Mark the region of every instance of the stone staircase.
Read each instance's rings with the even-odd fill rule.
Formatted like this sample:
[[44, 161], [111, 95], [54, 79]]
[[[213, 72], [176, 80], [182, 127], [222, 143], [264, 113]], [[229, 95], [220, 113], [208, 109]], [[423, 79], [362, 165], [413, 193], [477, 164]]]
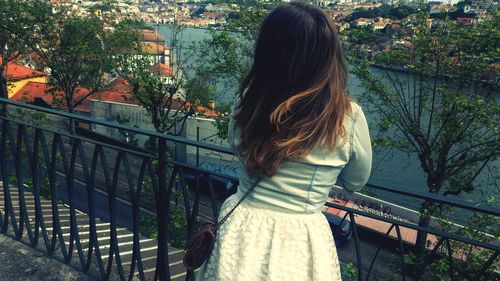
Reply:
[[[140, 240], [142, 264], [146, 280], [153, 280], [156, 267], [157, 241], [154, 239], [141, 236]], [[130, 269], [131, 261], [133, 250], [133, 232], [126, 228], [117, 228], [117, 234], [120, 257], [125, 271]], [[110, 240], [110, 223], [96, 218], [96, 229], [102, 260], [105, 267], [109, 259], [108, 252]], [[183, 250], [169, 247], [169, 261], [171, 277], [172, 281], [186, 280], [186, 271], [182, 264]], [[88, 246], [90, 226], [88, 224], [89, 218], [87, 214], [76, 210], [76, 216], [79, 234], [83, 252], [86, 256]], [[70, 226], [70, 207], [60, 202], [58, 205], [61, 228], [66, 246], [69, 246]], [[41, 197], [40, 201], [45, 225], [49, 239], [52, 237], [52, 208], [51, 201]], [[33, 194], [27, 190], [24, 193], [26, 208], [32, 227], [34, 227], [35, 213], [35, 200]], [[16, 219], [18, 222], [20, 210], [19, 201], [19, 196], [17, 188], [11, 187], [10, 192]], [[0, 214], [3, 219], [4, 213], [4, 192], [2, 184], [0, 182]], [[73, 254], [74, 261], [78, 260], [78, 255], [75, 247]], [[28, 240], [25, 229], [23, 239]], [[43, 238], [39, 237], [39, 244], [43, 244]], [[95, 215], [99, 218], [99, 213]], [[95, 253], [93, 259], [95, 262]], [[8, 229], [12, 229], [10, 225]]]

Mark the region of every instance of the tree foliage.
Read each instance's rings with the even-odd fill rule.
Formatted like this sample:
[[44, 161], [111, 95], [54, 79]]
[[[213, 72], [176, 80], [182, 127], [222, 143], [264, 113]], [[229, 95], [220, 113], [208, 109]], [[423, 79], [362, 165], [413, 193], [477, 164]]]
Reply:
[[[7, 64], [18, 59], [26, 50], [24, 39], [30, 32], [25, 27], [30, 25], [30, 21], [26, 17], [30, 12], [30, 1], [2, 0], [0, 7], [0, 56], [1, 60], [0, 65], [0, 97], [8, 97], [7, 80], [5, 76], [5, 71]], [[43, 9], [39, 12], [44, 13]]]
[[[180, 134], [182, 128], [188, 117], [192, 113], [189, 109], [188, 104], [192, 100], [191, 93], [186, 87], [187, 83], [184, 54], [178, 50], [183, 48], [182, 43], [179, 39], [182, 29], [178, 26], [173, 26], [173, 33], [170, 39], [171, 55], [173, 58], [171, 65], [160, 66], [161, 62], [158, 58], [149, 56], [142, 47], [141, 42], [141, 36], [137, 31], [136, 25], [119, 23], [113, 37], [113, 41], [117, 49], [122, 49], [114, 58], [114, 70], [122, 77], [126, 79], [131, 86], [133, 96], [146, 111], [151, 118], [152, 124], [157, 132], [173, 134]], [[166, 75], [160, 71], [160, 67], [171, 68], [171, 74]]]
[[198, 77], [210, 80], [210, 84], [218, 87], [222, 87], [222, 91], [226, 91], [229, 88], [233, 88], [241, 82], [246, 75], [253, 59], [253, 47], [258, 35], [260, 26], [268, 10], [272, 9], [277, 4], [273, 2], [265, 3], [251, 1], [239, 6], [237, 10], [231, 13], [233, 15], [228, 18], [228, 31], [211, 31], [208, 39], [196, 43], [190, 48], [194, 57], [199, 58], [191, 64]]
[[154, 30], [154, 28], [146, 23], [143, 19], [136, 19], [126, 18], [116, 24], [115, 27], [118, 30], [124, 30], [141, 29]]
[[[426, 257], [426, 259], [429, 263], [426, 266], [418, 268], [421, 263], [421, 259], [413, 253], [409, 252], [405, 255], [405, 260], [408, 265], [418, 265], [414, 273], [418, 280], [429, 281], [433, 281], [438, 280], [442, 281], [461, 280], [468, 281], [485, 280], [498, 280], [498, 274], [496, 273], [500, 268], [500, 260], [496, 259], [488, 266], [483, 275], [479, 279], [475, 276], [489, 258], [496, 253], [494, 250], [488, 249], [481, 246], [476, 246], [469, 243], [451, 239], [446, 241], [444, 237], [436, 237], [437, 239], [431, 247], [437, 246], [438, 241], [443, 242], [436, 248], [435, 255]], [[463, 238], [473, 241], [483, 243], [483, 245], [493, 245], [500, 237], [500, 218], [494, 215], [476, 212], [469, 216], [461, 227], [449, 219], [450, 215], [454, 210], [452, 206], [443, 205], [436, 209], [434, 214], [438, 219], [438, 227], [443, 231], [447, 233], [451, 233]], [[491, 194], [491, 190], [486, 191], [482, 188], [478, 190], [483, 198], [480, 204], [491, 207], [499, 204]], [[389, 262], [389, 266], [393, 272], [398, 275], [402, 274], [400, 266], [400, 262], [398, 258]]]
[[[10, 16], [18, 21], [17, 28], [8, 29], [7, 33], [21, 41], [25, 47], [22, 51], [40, 68], [44, 69], [50, 73], [50, 90], [54, 100], [60, 106], [72, 112], [88, 98], [98, 93], [106, 84], [105, 76], [110, 72], [110, 63], [112, 59], [112, 54], [107, 42], [108, 33], [105, 29], [105, 21], [94, 15], [81, 16], [74, 13], [70, 8], [62, 6], [56, 6], [41, 0], [30, 0], [15, 2], [22, 8], [12, 11]], [[70, 131], [74, 133], [74, 124], [71, 120]]]
[[[274, 2], [266, 3], [251, 1], [243, 5], [239, 5], [238, 9], [230, 14], [227, 31], [211, 31], [209, 38], [199, 42], [194, 43], [190, 48], [192, 55], [196, 59], [191, 62], [190, 68], [194, 73], [193, 80], [198, 81], [199, 90], [209, 94], [214, 98], [222, 96], [231, 96], [236, 94], [241, 83], [249, 71], [253, 58], [253, 50], [254, 44], [257, 39], [260, 26], [268, 10], [272, 9], [278, 3]], [[227, 129], [229, 115], [218, 117], [215, 124], [221, 138], [227, 137]]]
[[346, 17], [346, 21], [350, 22], [356, 20], [360, 18], [372, 18], [381, 17], [395, 19], [400, 20], [408, 16], [417, 12], [415, 8], [407, 5], [393, 6], [386, 4], [384, 4], [379, 7], [369, 9], [363, 8], [357, 8], [350, 14]]
[[229, 93], [235, 94], [241, 81], [243, 80], [250, 67], [252, 57], [252, 53], [249, 49], [250, 42], [243, 38], [238, 34], [231, 33], [227, 31], [212, 31], [209, 38], [199, 42], [195, 42], [190, 48], [195, 59], [190, 63], [191, 69], [194, 73], [195, 80], [199, 82], [200, 90], [204, 89], [204, 91], [213, 95], [219, 95], [223, 96]]
[[[379, 135], [374, 139], [375, 146], [395, 148], [417, 157], [427, 177], [427, 188], [429, 192], [434, 193], [459, 195], [463, 192], [473, 192], [475, 180], [487, 166], [497, 160], [500, 154], [500, 107], [494, 95], [499, 89], [498, 81], [488, 79], [492, 74], [496, 75], [492, 66], [498, 58], [498, 50], [494, 42], [499, 42], [498, 21], [484, 22], [472, 27], [461, 27], [450, 21], [446, 21], [444, 25], [430, 28], [425, 23], [426, 15], [422, 14], [413, 35], [413, 47], [410, 51], [402, 50], [391, 50], [380, 57], [378, 63], [398, 69], [406, 69], [406, 74], [391, 71], [371, 72], [367, 62], [359, 64], [354, 73], [359, 77], [365, 90], [363, 100], [379, 115], [378, 126]], [[428, 226], [434, 209], [430, 202], [424, 202], [421, 207], [420, 226]], [[425, 233], [420, 233], [416, 240], [420, 250], [424, 250], [426, 238]]]
[[368, 44], [381, 43], [382, 41], [384, 36], [381, 31], [375, 31], [368, 27], [362, 27], [358, 28], [352, 28], [350, 29], [346, 32], [349, 39], [349, 43], [356, 44]]

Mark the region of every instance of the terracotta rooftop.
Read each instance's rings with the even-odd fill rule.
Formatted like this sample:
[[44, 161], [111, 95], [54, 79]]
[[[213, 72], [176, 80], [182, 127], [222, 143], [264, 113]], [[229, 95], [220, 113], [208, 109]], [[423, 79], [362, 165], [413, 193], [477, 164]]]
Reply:
[[101, 91], [91, 98], [91, 100], [96, 100], [108, 102], [114, 102], [121, 103], [138, 105], [139, 103], [135, 98], [132, 93], [132, 89], [130, 85], [127, 80], [121, 77], [116, 77], [111, 83], [111, 88]]
[[[19, 65], [14, 62], [8, 62], [4, 70], [4, 74], [7, 80], [19, 80], [36, 77], [42, 77], [47, 76], [47, 74], [43, 72], [21, 65]], [[1, 64], [1, 59], [0, 62]]]
[[151, 67], [151, 71], [156, 74], [160, 76], [173, 76], [173, 71], [171, 67], [161, 63], [156, 63]]
[[162, 55], [165, 53], [165, 49], [166, 49], [164, 44], [160, 44], [153, 42], [141, 42], [142, 50], [144, 53], [152, 55]]
[[111, 81], [111, 86], [110, 88], [115, 91], [124, 92], [131, 92], [132, 88], [128, 81], [125, 78], [121, 77], [117, 77]]
[[148, 30], [144, 29], [146, 30], [138, 30], [138, 32], [140, 32], [143, 41], [150, 42], [164, 42], [165, 40], [165, 38], [155, 30]]
[[[16, 94], [11, 97], [11, 99], [20, 101], [29, 102], [33, 102], [37, 98], [43, 99], [46, 103], [52, 107], [61, 109], [65, 109], [66, 105], [64, 101], [64, 95], [62, 91], [54, 91], [52, 86], [45, 83], [42, 83], [30, 81], [20, 89]], [[88, 99], [82, 102], [76, 109], [76, 111], [90, 113], [89, 103]], [[89, 91], [88, 89], [80, 87], [75, 90], [75, 97], [77, 98], [88, 93]]]
[[221, 12], [205, 12], [201, 15], [205, 18], [214, 19], [218, 18], [222, 18], [226, 17], [226, 14]]
[[[77, 112], [90, 113], [90, 101], [95, 100], [105, 102], [112, 102], [139, 105], [139, 103], [132, 94], [130, 86], [124, 78], [119, 77], [112, 81], [110, 89], [100, 91], [83, 101], [76, 109]], [[66, 109], [66, 106], [64, 100], [64, 94], [60, 91], [52, 92], [53, 86], [44, 83], [34, 82], [30, 81], [15, 94], [11, 99], [26, 102], [33, 102], [36, 98], [40, 98], [53, 108]], [[211, 117], [218, 116], [219, 113], [203, 106], [196, 106], [194, 110], [204, 116]], [[172, 110], [188, 110], [192, 107], [190, 103], [185, 103], [179, 100], [173, 100], [171, 106]], [[77, 97], [88, 93], [89, 90], [85, 88], [77, 88], [75, 96]]]

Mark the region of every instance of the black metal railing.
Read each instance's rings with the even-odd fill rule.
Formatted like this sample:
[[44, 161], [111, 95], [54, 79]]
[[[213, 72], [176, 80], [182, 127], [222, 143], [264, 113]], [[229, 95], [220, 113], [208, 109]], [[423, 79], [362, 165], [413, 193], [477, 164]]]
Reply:
[[[135, 277], [141, 280], [194, 280], [195, 272], [183, 270], [179, 262], [182, 255], [183, 243], [201, 221], [217, 217], [221, 201], [237, 187], [237, 178], [198, 166], [200, 149], [226, 155], [213, 161], [225, 161], [233, 155], [229, 149], [179, 137], [167, 135], [4, 99], [0, 99], [4, 110], [0, 117], [1, 130], [0, 141], [0, 170], [3, 200], [0, 216], [0, 231], [100, 279], [107, 280], [114, 276], [122, 280], [131, 280]], [[414, 223], [339, 204], [327, 203], [328, 206], [342, 211], [342, 220], [349, 220], [352, 227], [355, 260], [357, 280], [372, 280], [377, 271], [377, 259], [385, 250], [384, 245], [393, 244], [390, 254], [394, 259], [391, 274], [403, 280], [420, 279], [441, 256], [447, 256], [447, 275], [450, 280], [493, 280], [498, 277], [497, 270], [500, 245], [495, 239], [475, 239], [459, 234], [452, 230], [418, 226]], [[379, 190], [498, 218], [500, 214], [499, 208], [488, 206], [476, 206], [463, 201], [440, 196], [403, 191], [372, 185], [373, 190]], [[72, 136], [67, 129], [71, 119], [91, 127], [102, 126], [112, 130], [125, 131], [148, 142], [149, 149], [137, 148], [130, 144], [80, 129]], [[413, 245], [403, 237], [402, 229], [425, 232], [437, 239], [425, 253], [425, 257], [418, 263], [409, 262], [408, 257]], [[474, 252], [485, 253], [481, 268], [466, 272], [455, 265], [464, 262], [464, 257], [452, 251], [451, 243], [462, 243], [474, 248]], [[388, 231], [376, 235], [367, 227], [358, 223], [361, 217], [385, 224]], [[361, 247], [368, 230], [370, 238], [379, 241], [368, 258]], [[179, 161], [172, 156], [195, 153], [194, 161]]]

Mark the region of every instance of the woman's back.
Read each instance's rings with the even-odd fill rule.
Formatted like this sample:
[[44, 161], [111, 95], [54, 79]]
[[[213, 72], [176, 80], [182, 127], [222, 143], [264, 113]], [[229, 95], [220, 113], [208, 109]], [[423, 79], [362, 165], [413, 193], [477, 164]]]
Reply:
[[[307, 156], [290, 160], [283, 163], [272, 177], [266, 177], [262, 178], [250, 196], [246, 198], [246, 203], [254, 207], [294, 213], [306, 213], [319, 212], [325, 203], [328, 193], [337, 182], [345, 188], [351, 191], [356, 191], [363, 187], [367, 180], [371, 167], [371, 150], [370, 139], [365, 117], [360, 107], [352, 102], [352, 113], [345, 117], [343, 124], [346, 129], [345, 137], [338, 141], [335, 150], [330, 150], [325, 147], [316, 146]], [[240, 184], [237, 193], [244, 194], [256, 179], [255, 176], [251, 176], [245, 168], [245, 159], [240, 157]], [[230, 122], [229, 142], [233, 150], [237, 148], [239, 140], [239, 130], [234, 127], [234, 122]]]
[[361, 108], [348, 97], [346, 90], [347, 70], [342, 56], [341, 47], [332, 22], [322, 10], [312, 5], [300, 2], [279, 5], [264, 20], [256, 43], [254, 63], [240, 90], [230, 123], [229, 141], [240, 161], [240, 185], [236, 194], [229, 197], [222, 206], [219, 219], [231, 214], [218, 230], [213, 250], [210, 257], [198, 273], [196, 280], [227, 281], [327, 281], [341, 279], [337, 254], [329, 224], [321, 210], [333, 185], [337, 183], [352, 191], [362, 188], [368, 178], [371, 167], [371, 147], [367, 123]]

